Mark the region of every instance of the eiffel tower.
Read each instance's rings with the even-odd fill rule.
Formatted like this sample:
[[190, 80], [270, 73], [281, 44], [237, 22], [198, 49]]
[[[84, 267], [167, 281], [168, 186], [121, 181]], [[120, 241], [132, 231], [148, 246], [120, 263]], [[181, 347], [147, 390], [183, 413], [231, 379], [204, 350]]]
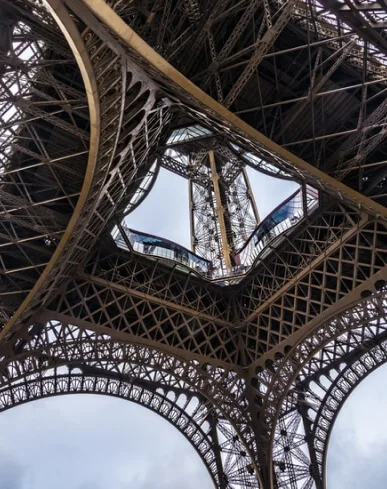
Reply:
[[[133, 401], [154, 411], [174, 425], [196, 449], [217, 488], [325, 489], [328, 440], [339, 410], [358, 383], [387, 359], [387, 179], [387, 70], [386, 1], [347, 0], [0, 0], [0, 145], [1, 149], [0, 226], [0, 410], [45, 397], [71, 393], [100, 393]], [[192, 248], [188, 249], [168, 240], [128, 228], [123, 219], [149, 194], [161, 166], [185, 178], [189, 183]], [[247, 168], [297, 182], [299, 189], [261, 221], [247, 177]]]

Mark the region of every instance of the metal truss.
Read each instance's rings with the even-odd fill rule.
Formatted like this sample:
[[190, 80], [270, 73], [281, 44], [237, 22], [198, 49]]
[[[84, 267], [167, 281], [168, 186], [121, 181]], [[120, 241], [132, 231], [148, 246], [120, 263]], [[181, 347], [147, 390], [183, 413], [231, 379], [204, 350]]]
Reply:
[[[381, 3], [318, 1], [147, 0], [143, 2], [88, 0], [0, 0], [0, 299], [2, 326], [0, 333], [0, 410], [47, 396], [83, 392], [112, 395], [136, 402], [160, 414], [182, 432], [198, 451], [217, 488], [325, 488], [325, 468], [328, 440], [339, 409], [359, 382], [385, 360], [387, 255], [386, 200], [386, 58], [385, 13]], [[111, 234], [122, 218], [143, 200], [152, 187], [161, 165], [190, 181], [193, 246], [226, 268], [236, 266], [237, 252], [260, 221], [246, 175], [246, 166], [300, 183], [303, 217], [266, 241], [244, 279], [215, 283], [171, 260], [140, 256], [130, 247], [119, 249]], [[309, 210], [305, 188], [316, 188], [316, 206]]]
[[[201, 20], [194, 23], [188, 21], [188, 13], [184, 8], [166, 9], [170, 2], [148, 3], [152, 18], [133, 8], [115, 7], [123, 18], [152, 46], [190, 79], [219, 101], [232, 107], [245, 121], [307, 161], [345, 180], [350, 186], [370, 195], [380, 202], [385, 203], [384, 185], [386, 150], [384, 135], [385, 118], [384, 103], [386, 54], [386, 16], [382, 5], [376, 2], [352, 2], [318, 1], [293, 3], [288, 1], [268, 2], [245, 0], [235, 5], [229, 2], [198, 2], [197, 6]], [[169, 20], [170, 25], [185, 25], [181, 30], [171, 30], [168, 37], [155, 39], [156, 27], [161, 18]], [[376, 180], [378, 188], [376, 192], [372, 187]], [[339, 172], [335, 167], [339, 159]]]
[[[273, 445], [269, 452], [262, 451], [263, 462], [271, 464], [271, 477], [275, 477], [278, 487], [303, 488], [315, 486], [319, 489], [326, 487], [326, 459], [329, 437], [336, 417], [343, 404], [355, 387], [371, 372], [386, 361], [385, 347], [386, 329], [386, 305], [385, 280], [380, 280], [373, 285], [377, 289], [381, 288], [382, 292], [368, 292], [370, 297], [316, 327], [312, 333], [306, 335], [293, 348], [289, 348], [277, 356], [266, 370], [257, 373], [255, 385], [259, 397], [260, 415], [269, 436], [261, 440]], [[270, 460], [266, 458], [268, 453]]]
[[114, 396], [135, 402], [157, 413], [178, 429], [194, 447], [206, 466], [216, 486], [220, 488], [254, 487], [257, 483], [253, 464], [246, 441], [248, 437], [248, 426], [243, 426], [248, 415], [244, 414], [246, 407], [238, 402], [233, 392], [238, 393], [242, 387], [241, 380], [232, 372], [225, 372], [220, 369], [205, 369], [197, 362], [184, 362], [158, 351], [114, 341], [110, 336], [56, 321], [37, 323], [29, 326], [29, 341], [16, 345], [14, 353], [1, 362], [0, 404], [1, 411], [23, 403], [47, 397], [72, 393], [90, 393]]

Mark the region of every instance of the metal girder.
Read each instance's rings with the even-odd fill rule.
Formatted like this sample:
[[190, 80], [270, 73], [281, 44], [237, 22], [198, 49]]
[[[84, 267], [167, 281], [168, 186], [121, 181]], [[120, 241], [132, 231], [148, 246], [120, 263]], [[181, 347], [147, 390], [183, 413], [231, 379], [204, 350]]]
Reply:
[[[184, 435], [198, 453], [209, 472], [216, 487], [220, 489], [239, 487], [250, 487], [258, 482], [249, 468], [252, 464], [249, 449], [230, 421], [240, 409], [240, 422], [243, 427], [243, 406], [236, 407], [235, 401], [231, 400], [222, 385], [226, 379], [239, 389], [238, 382], [231, 373], [224, 379], [216, 380], [205, 372], [181, 361], [147, 348], [131, 346], [121, 342], [107, 341], [107, 336], [80, 329], [71, 324], [51, 320], [48, 324], [36, 323], [30, 326], [30, 338], [1, 364], [0, 385], [0, 412], [27, 402], [47, 397], [75, 393], [85, 393], [110, 395], [135, 402], [155, 412], [168, 421]], [[215, 407], [214, 398], [225, 395], [223, 402], [225, 406], [231, 402], [230, 407], [219, 409]], [[234, 414], [229, 410], [234, 403]], [[206, 382], [207, 378], [211, 379], [211, 385]]]
[[257, 68], [263, 57], [269, 52], [275, 41], [290, 19], [295, 4], [295, 0], [286, 0], [273, 15], [271, 14], [268, 2], [265, 2], [265, 15], [264, 22], [267, 28], [261, 38], [258, 38], [253, 48], [253, 52], [249, 61], [225, 98], [225, 106], [230, 107], [235, 101]]
[[286, 118], [281, 128], [281, 135], [286, 132], [290, 125], [293, 124], [300, 114], [310, 102], [317, 94], [319, 91], [327, 82], [347, 57], [352, 47], [353, 42], [349, 40], [334, 56], [338, 55], [331, 67], [326, 72], [323, 76], [316, 76], [319, 67], [320, 59], [319, 52], [316, 58], [311, 77], [311, 85], [308, 90], [307, 95], [307, 99], [296, 103], [294, 108]]
[[[188, 97], [197, 104], [199, 110], [205, 110], [210, 116], [214, 116], [223, 123], [233, 128], [236, 139], [239, 135], [245, 138], [245, 144], [249, 144], [264, 155], [269, 161], [274, 159], [276, 164], [285, 166], [292, 173], [299, 178], [306, 178], [311, 184], [358, 206], [362, 206], [368, 212], [387, 217], [387, 210], [382, 206], [334, 179], [273, 142], [235, 116], [224, 107], [207, 95], [170, 65], [148, 45], [102, 0], [82, 0], [100, 20], [112, 30], [138, 58], [144, 67], [150, 69], [153, 75], [162, 83], [168, 81], [170, 89], [174, 89], [184, 97]], [[286, 16], [290, 10], [290, 5], [288, 11], [285, 7]]]
[[[40, 397], [75, 392], [102, 392], [131, 399], [162, 414], [188, 438], [205, 462], [217, 488], [310, 488], [314, 478], [319, 489], [324, 487], [326, 448], [336, 413], [352, 389], [369, 372], [385, 361], [387, 254], [386, 208], [364, 195], [385, 179], [384, 135], [385, 107], [378, 99], [385, 89], [384, 41], [380, 4], [325, 3], [337, 17], [315, 2], [234, 2], [158, 1], [153, 6], [115, 2], [116, 12], [101, 0], [45, 0], [51, 16], [33, 2], [1, 0], [0, 10], [6, 31], [0, 42], [2, 68], [0, 119], [1, 142], [0, 237], [1, 243], [0, 312], [9, 322], [0, 334], [0, 410]], [[190, 168], [165, 153], [160, 163], [203, 187], [208, 183], [216, 190], [218, 215], [227, 235], [226, 208], [249, 196], [245, 164], [319, 189], [316, 208], [273, 239], [258, 257], [249, 275], [236, 286], [222, 287], [170, 260], [142, 257], [128, 246], [128, 252], [118, 250], [110, 237], [100, 237], [147, 194], [158, 172], [153, 155], [168, 150], [167, 135], [173, 117], [178, 128], [192, 123], [202, 127], [182, 144], [173, 142], [168, 149], [196, 155]], [[13, 8], [45, 47], [44, 53], [23, 61], [23, 49], [41, 47], [8, 11]], [[206, 90], [239, 109], [244, 122], [189, 81], [196, 77]], [[188, 79], [150, 48], [124, 21], [130, 21], [165, 58], [176, 60]], [[334, 179], [316, 168], [339, 153], [343, 154]], [[353, 183], [356, 164], [360, 179], [375, 176], [371, 184]], [[300, 150], [295, 154], [274, 143], [274, 139]], [[221, 160], [215, 180], [206, 170]], [[248, 219], [241, 212], [233, 211], [239, 224]], [[25, 41], [13, 47], [14, 31]], [[191, 214], [197, 211], [191, 189]], [[10, 108], [16, 111], [15, 119], [7, 119]], [[18, 97], [11, 92], [14, 84], [19, 84]], [[330, 380], [323, 387], [321, 375]], [[64, 42], [56, 21], [69, 44]]]
[[[288, 338], [290, 342], [296, 341], [297, 333], [302, 335], [315, 323], [322, 320], [334, 310], [360, 299], [362, 291], [366, 284], [385, 269], [387, 258], [385, 251], [385, 229], [380, 229], [377, 223], [360, 222], [342, 234], [338, 240], [327, 246], [322, 254], [314, 260], [305, 259], [310, 263], [299, 273], [293, 273], [284, 265], [289, 274], [282, 288], [278, 288], [277, 278], [266, 274], [266, 288], [263, 294], [269, 297], [263, 300], [261, 307], [257, 302], [254, 311], [246, 319], [246, 350], [262, 365], [266, 357], [261, 355], [270, 351], [270, 358], [274, 353], [276, 345], [282, 343], [281, 349]], [[267, 270], [273, 270], [269, 264]]]
[[[361, 127], [357, 129], [356, 133], [352, 134], [340, 149], [337, 155], [332, 157], [331, 166], [334, 166], [332, 173], [338, 180], [342, 180], [354, 167], [361, 167], [364, 161], [372, 150], [379, 146], [385, 137], [386, 133], [384, 126], [387, 116], [387, 104], [385, 99], [364, 121]], [[373, 130], [380, 125], [379, 131], [375, 137]], [[377, 185], [377, 182], [372, 182], [370, 186], [372, 191], [373, 185]]]
[[[337, 16], [350, 26], [364, 39], [376, 44], [380, 49], [387, 53], [387, 40], [378, 32], [374, 29], [375, 25], [371, 25], [364, 16], [361, 15], [362, 9], [357, 7], [355, 3], [350, 0], [346, 0], [344, 10], [341, 4], [335, 0], [325, 0], [321, 3], [336, 13]], [[381, 27], [384, 28], [383, 24]]]

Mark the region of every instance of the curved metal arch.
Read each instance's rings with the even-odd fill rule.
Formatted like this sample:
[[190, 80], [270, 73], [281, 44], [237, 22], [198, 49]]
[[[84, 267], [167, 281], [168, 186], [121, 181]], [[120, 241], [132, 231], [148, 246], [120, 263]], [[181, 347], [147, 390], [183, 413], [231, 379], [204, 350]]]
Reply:
[[22, 328], [21, 319], [25, 322], [30, 322], [31, 311], [37, 309], [73, 272], [76, 265], [87, 260], [90, 250], [96, 239], [111, 221], [113, 216], [122, 212], [130, 195], [130, 186], [143, 169], [151, 151], [158, 141], [162, 130], [170, 121], [169, 109], [171, 104], [165, 99], [158, 100], [157, 86], [135, 63], [129, 63], [122, 50], [116, 45], [112, 47], [106, 30], [94, 32], [88, 29], [79, 32], [76, 16], [71, 16], [64, 3], [56, 0], [46, 0], [46, 6], [72, 47], [76, 46], [75, 57], [78, 51], [85, 58], [83, 62], [88, 65], [93, 84], [91, 92], [95, 98], [89, 102], [90, 107], [101, 107], [95, 120], [91, 118], [91, 127], [98, 129], [96, 137], [92, 137], [95, 152], [93, 171], [86, 180], [88, 191], [83, 197], [78, 199], [79, 207], [75, 218], [71, 221], [73, 225], [61, 247], [57, 249], [57, 259], [61, 255], [61, 260], [53, 261], [41, 281], [34, 285], [34, 292], [19, 311], [0, 333], [0, 340], [10, 336], [11, 329]]
[[[325, 395], [321, 402], [320, 407], [313, 420], [313, 425], [312, 432], [314, 444], [314, 450], [323, 486], [324, 489], [326, 488], [326, 465], [330, 439], [337, 417], [343, 406], [354, 390], [364, 379], [378, 368], [387, 362], [387, 339], [375, 345], [352, 363], [346, 366], [334, 380], [327, 390]], [[313, 406], [309, 411], [313, 410]]]
[[[88, 58], [75, 34], [72, 43], [72, 50], [51, 15], [38, 2], [16, 1], [1, 3], [2, 21], [9, 24], [1, 50], [2, 54], [0, 110], [2, 119], [0, 139], [2, 256], [2, 271], [5, 278], [1, 286], [1, 326], [8, 324], [7, 328], [18, 319], [44, 281], [48, 270], [57, 258], [77, 219], [81, 205], [90, 187], [90, 176], [96, 163], [95, 145], [99, 136], [99, 103]], [[87, 121], [91, 121], [91, 128], [87, 127]]]
[[[270, 437], [262, 440], [262, 448], [259, 448], [262, 465], [270, 471], [272, 478], [276, 472], [278, 487], [290, 487], [298, 481], [306, 487], [311, 487], [313, 476], [319, 489], [323, 487], [320, 475], [316, 470], [317, 464], [314, 453], [312, 429], [313, 425], [306, 412], [308, 408], [320, 402], [319, 396], [307, 389], [307, 384], [321, 375], [336, 364], [339, 368], [345, 354], [349, 358], [364, 347], [367, 342], [371, 345], [375, 338], [387, 335], [387, 293], [384, 289], [321, 324], [308, 335], [299, 341], [285, 356], [279, 355], [276, 360], [268, 363], [266, 369], [257, 373], [254, 390], [259, 414]], [[302, 446], [310, 451], [311, 459], [307, 457]]]
[[[145, 166], [150, 153], [157, 143], [162, 129], [170, 122], [169, 103], [166, 99], [158, 100], [157, 87], [150, 78], [134, 63], [129, 62], [117, 43], [112, 43], [107, 30], [103, 28], [95, 31], [91, 29], [83, 29], [81, 36], [86, 51], [91, 60], [95, 74], [101, 108], [101, 136], [98, 151], [98, 164], [94, 175], [92, 192], [82, 211], [82, 225], [73, 233], [60, 263], [47, 281], [51, 291], [57, 289], [73, 272], [76, 266], [88, 260], [90, 251], [99, 235], [112, 223], [114, 215], [120, 214], [124, 209], [130, 194], [130, 186]], [[62, 16], [69, 16], [77, 20], [79, 27], [83, 25], [76, 15], [72, 15], [63, 2], [56, 0], [47, 0], [55, 11], [56, 19], [61, 27]], [[72, 9], [82, 8], [78, 3], [73, 2]]]
[[222, 369], [201, 365], [197, 362], [186, 362], [159, 351], [136, 345], [111, 340], [108, 336], [54, 321], [44, 324], [37, 324], [29, 326], [29, 340], [16, 346], [17, 352], [13, 357], [3, 359], [0, 378], [0, 392], [8, 389], [10, 385], [22, 386], [26, 380], [41, 382], [45, 375], [54, 369], [80, 369], [86, 375], [109, 377], [117, 382], [123, 379], [139, 386], [155, 391], [172, 392], [202, 399], [202, 408], [195, 413], [202, 422], [214, 420], [215, 425], [211, 427], [214, 440], [218, 439], [217, 466], [224, 466], [224, 474], [218, 470], [219, 485], [223, 478], [228, 484], [219, 487], [257, 487], [256, 465], [252, 453], [251, 445], [253, 438], [243, 397], [243, 386], [239, 377], [234, 372], [226, 372]]
[[[200, 411], [206, 411], [205, 402], [198, 400], [198, 405], [192, 408], [193, 414], [189, 415], [187, 411], [189, 405], [194, 398], [187, 398], [182, 408], [178, 403], [181, 395], [177, 394], [174, 400], [143, 385], [137, 385], [133, 382], [125, 381], [107, 377], [75, 373], [71, 371], [67, 374], [58, 374], [29, 379], [23, 382], [12, 384], [0, 390], [0, 412], [37, 400], [55, 396], [74, 394], [94, 394], [110, 396], [133, 402], [146, 408], [165, 419], [181, 433], [193, 447], [206, 467], [215, 486], [221, 489], [226, 487], [226, 478], [218, 464], [216, 451], [220, 449], [217, 438], [214, 434], [214, 426], [208, 421], [212, 413], [208, 413], [207, 417], [200, 416]], [[203, 428], [207, 423], [208, 429]]]
[[88, 158], [83, 185], [72, 216], [57, 247], [43, 271], [26, 297], [4, 327], [0, 333], [0, 339], [5, 338], [10, 331], [12, 327], [21, 317], [35, 297], [45, 286], [50, 273], [53, 269], [61, 256], [77, 225], [86, 202], [92, 187], [94, 173], [97, 165], [98, 148], [100, 137], [100, 105], [96, 80], [93, 68], [82, 39], [75, 24], [63, 6], [54, 0], [47, 0], [51, 15], [53, 16], [63, 33], [71, 49], [79, 67], [85, 87], [89, 109], [90, 127], [90, 135], [88, 153]]

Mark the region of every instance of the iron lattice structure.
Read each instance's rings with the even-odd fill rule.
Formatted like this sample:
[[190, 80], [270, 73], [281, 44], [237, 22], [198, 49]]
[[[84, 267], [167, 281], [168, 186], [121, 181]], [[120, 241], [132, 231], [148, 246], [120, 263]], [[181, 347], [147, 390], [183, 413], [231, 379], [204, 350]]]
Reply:
[[[116, 0], [0, 0], [0, 267], [0, 410], [47, 396], [83, 392], [113, 395], [144, 405], [169, 421], [192, 443], [219, 489], [258, 487], [262, 489], [326, 487], [325, 469], [328, 441], [338, 411], [357, 384], [386, 360], [387, 201], [386, 92], [386, 5], [382, 2], [306, 0], [146, 0], [141, 2]], [[154, 237], [152, 243], [120, 224], [123, 217], [140, 203], [150, 190], [161, 166], [184, 176], [190, 184], [193, 252], [169, 243], [168, 254], [157, 256], [156, 249], [168, 247]], [[301, 189], [260, 224], [246, 176], [246, 167], [298, 182]], [[207, 264], [215, 260], [222, 275], [220, 283]]]

